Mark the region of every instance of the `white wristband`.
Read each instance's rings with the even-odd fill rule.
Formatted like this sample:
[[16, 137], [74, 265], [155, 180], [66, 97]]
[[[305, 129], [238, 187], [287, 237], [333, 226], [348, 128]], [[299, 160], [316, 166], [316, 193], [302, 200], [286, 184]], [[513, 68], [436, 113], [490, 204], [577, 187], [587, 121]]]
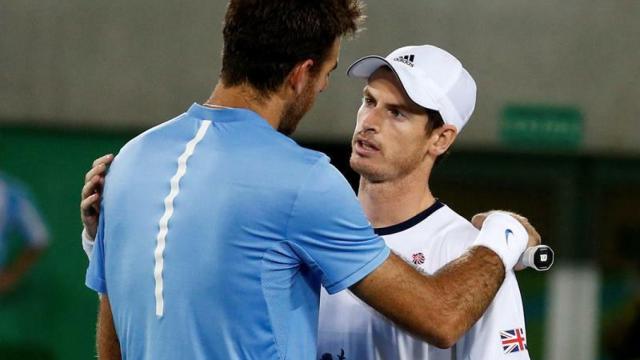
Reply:
[[511, 216], [503, 212], [491, 212], [484, 222], [481, 231], [472, 246], [484, 246], [495, 252], [502, 260], [505, 266], [506, 271], [510, 270], [515, 266], [528, 244], [528, 234], [523, 225]]
[[89, 258], [91, 258], [91, 254], [95, 243], [95, 239], [91, 238], [88, 233], [87, 234], [86, 228], [83, 228], [82, 235], [81, 234], [82, 242], [82, 246], [84, 251]]

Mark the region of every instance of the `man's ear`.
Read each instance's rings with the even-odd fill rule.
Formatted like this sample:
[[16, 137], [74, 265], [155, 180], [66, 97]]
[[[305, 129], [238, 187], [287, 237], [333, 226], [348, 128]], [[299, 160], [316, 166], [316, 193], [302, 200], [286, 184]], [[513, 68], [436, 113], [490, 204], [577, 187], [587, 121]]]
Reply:
[[445, 153], [453, 143], [457, 136], [457, 129], [454, 125], [446, 124], [439, 128], [434, 129], [431, 136], [435, 139], [430, 148], [430, 152], [434, 155], [439, 156]]
[[290, 72], [286, 82], [288, 85], [288, 87], [294, 91], [296, 95], [300, 95], [303, 91], [308, 83], [312, 78], [311, 74], [311, 70], [314, 65], [314, 61], [310, 59], [306, 60], [298, 63]]

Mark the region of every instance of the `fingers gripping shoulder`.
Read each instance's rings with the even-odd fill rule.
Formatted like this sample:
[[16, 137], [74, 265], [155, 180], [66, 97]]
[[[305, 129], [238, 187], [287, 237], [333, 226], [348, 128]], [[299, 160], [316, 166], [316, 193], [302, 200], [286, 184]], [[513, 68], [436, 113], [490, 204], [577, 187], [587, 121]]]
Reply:
[[483, 246], [488, 248], [495, 252], [502, 260], [507, 270], [512, 269], [516, 264], [527, 246], [529, 236], [526, 229], [518, 220], [504, 212], [496, 211], [489, 214], [484, 222], [481, 230], [473, 245], [476, 246]]

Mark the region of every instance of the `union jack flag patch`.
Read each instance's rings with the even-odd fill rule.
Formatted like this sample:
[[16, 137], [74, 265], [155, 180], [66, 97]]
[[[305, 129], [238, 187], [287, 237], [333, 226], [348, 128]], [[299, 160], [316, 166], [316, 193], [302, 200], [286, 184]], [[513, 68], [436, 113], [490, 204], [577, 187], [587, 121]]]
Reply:
[[506, 330], [500, 331], [501, 342], [503, 349], [506, 354], [527, 350], [526, 338], [524, 332], [522, 328], [518, 328], [511, 330]]

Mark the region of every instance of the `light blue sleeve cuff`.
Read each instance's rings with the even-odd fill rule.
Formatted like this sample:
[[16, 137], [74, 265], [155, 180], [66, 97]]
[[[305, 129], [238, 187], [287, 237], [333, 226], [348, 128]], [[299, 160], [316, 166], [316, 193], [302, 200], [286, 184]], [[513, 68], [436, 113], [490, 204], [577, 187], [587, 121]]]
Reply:
[[105, 294], [107, 293], [106, 284], [104, 280], [93, 277], [91, 277], [88, 273], [85, 281], [85, 285], [89, 288], [95, 291], [100, 294]]
[[356, 271], [345, 278], [341, 280], [330, 285], [325, 286], [325, 288], [329, 294], [333, 294], [343, 290], [349, 287], [359, 281], [380, 266], [388, 257], [390, 253], [390, 250], [388, 246], [385, 246], [374, 258], [362, 267]]

